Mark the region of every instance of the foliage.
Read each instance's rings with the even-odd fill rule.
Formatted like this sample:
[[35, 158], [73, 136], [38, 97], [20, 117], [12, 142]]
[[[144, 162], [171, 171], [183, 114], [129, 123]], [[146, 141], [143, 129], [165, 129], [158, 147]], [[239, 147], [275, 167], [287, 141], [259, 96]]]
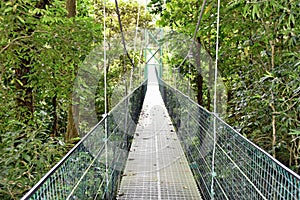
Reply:
[[[69, 148], [62, 142], [62, 138], [56, 137], [57, 138], [50, 137], [46, 130], [42, 130], [43, 125], [41, 120], [37, 126], [37, 124], [29, 126], [15, 121], [11, 121], [7, 124], [5, 134], [1, 134], [1, 141], [0, 145], [2, 158], [0, 161], [1, 170], [0, 177], [0, 195], [1, 199], [18, 199], [24, 192], [32, 187], [32, 183], [34, 183], [41, 179], [44, 173], [52, 167], [66, 152]], [[17, 125], [20, 129], [15, 130]]]
[[[126, 95], [130, 89], [130, 81], [135, 82], [134, 86], [138, 86], [141, 82], [140, 79], [142, 78], [139, 73], [141, 66], [139, 64], [143, 63], [143, 56], [140, 52], [143, 47], [144, 37], [143, 29], [152, 28], [152, 16], [146, 11], [144, 6], [139, 5], [137, 1], [118, 1], [120, 13], [120, 17], [122, 22], [122, 27], [124, 34], [126, 47], [135, 67], [140, 69], [134, 69], [133, 78], [130, 73], [131, 73], [132, 67], [130, 62], [123, 49], [119, 24], [116, 12], [115, 3], [113, 2], [106, 2], [105, 6], [106, 8], [106, 23], [107, 45], [108, 45], [107, 54], [108, 63], [107, 69], [108, 89], [107, 93], [109, 97], [108, 102], [109, 110]], [[103, 23], [103, 13], [104, 1], [97, 0], [96, 3], [94, 16], [99, 23]], [[97, 110], [98, 116], [103, 115], [104, 106], [102, 97], [104, 96], [103, 91], [97, 91], [96, 103], [99, 110]], [[99, 88], [104, 88], [103, 76], [99, 82]]]
[[[144, 6], [139, 5], [137, 1], [129, 1], [131, 2], [123, 1], [118, 1], [120, 11], [120, 15], [122, 23], [122, 27], [124, 32], [132, 31], [136, 29], [137, 21], [138, 23], [138, 27], [143, 29], [151, 27], [152, 16], [147, 12], [145, 10]], [[108, 37], [113, 37], [118, 33], [120, 32], [119, 24], [118, 22], [115, 5], [114, 2], [106, 2], [106, 26], [108, 33], [107, 32]], [[103, 22], [103, 1], [99, 0], [96, 0], [97, 3], [95, 7], [95, 16], [98, 22]], [[138, 16], [139, 13], [139, 18]]]
[[[70, 118], [69, 108], [72, 104], [72, 96], [75, 78], [82, 63], [86, 59], [93, 49], [101, 44], [102, 40], [102, 1], [96, 2], [85, 0], [77, 0], [76, 17], [67, 18], [66, 2], [59, 0], [10, 0], [0, 1], [0, 82], [1, 86], [0, 93], [1, 102], [0, 109], [0, 151], [2, 156], [0, 163], [1, 170], [0, 175], [0, 199], [18, 199], [29, 189], [73, 146], [69, 143], [65, 143], [64, 138], [67, 128], [67, 123]], [[132, 3], [119, 2], [123, 24], [126, 30], [135, 29], [137, 15], [139, 6], [136, 2]], [[128, 64], [124, 70], [121, 53], [118, 58], [113, 60], [109, 70], [108, 78], [111, 79], [108, 91], [112, 92], [124, 74], [131, 70]], [[100, 117], [104, 110], [103, 87], [100, 78], [96, 99], [97, 112]], [[117, 18], [109, 18], [114, 15], [114, 4], [108, 3], [108, 20], [112, 20], [114, 29], [109, 31], [110, 35], [118, 32]], [[141, 6], [141, 12], [139, 26], [146, 27], [152, 19]], [[136, 52], [129, 52], [134, 58], [134, 62], [137, 63], [140, 55]], [[88, 93], [83, 93], [81, 99], [85, 100]], [[80, 82], [83, 86], [88, 83]]]
[[[300, 97], [299, 86], [300, 81], [299, 54], [300, 31], [299, 27], [300, 15], [298, 11], [300, 4], [296, 1], [281, 0], [259, 1], [233, 0], [221, 1], [219, 69], [227, 89], [227, 121], [242, 133], [282, 162], [300, 174], [299, 140], [298, 133], [300, 123], [299, 112], [300, 106], [299, 101]], [[196, 25], [200, 8], [202, 2], [191, 0], [187, 4], [184, 0], [166, 1], [165, 6], [161, 0], [152, 0], [150, 5], [153, 13], [160, 14], [159, 25], [168, 27], [191, 36]], [[204, 13], [197, 36], [202, 46], [211, 57], [215, 57], [216, 25], [216, 1], [207, 1]]]
[[39, 5], [45, 1], [14, 0], [16, 1], [1, 1], [0, 32], [1, 83], [0, 96], [1, 100], [0, 113], [0, 126], [1, 152], [2, 158], [0, 162], [1, 169], [0, 178], [0, 199], [17, 199], [42, 177], [71, 147], [63, 142], [63, 135], [66, 130], [67, 109], [70, 103], [70, 95], [78, 64], [83, 61], [85, 57], [97, 42], [101, 42], [101, 25], [95, 23], [93, 19], [82, 13], [77, 19], [67, 19], [64, 2], [56, 0], [44, 6]]

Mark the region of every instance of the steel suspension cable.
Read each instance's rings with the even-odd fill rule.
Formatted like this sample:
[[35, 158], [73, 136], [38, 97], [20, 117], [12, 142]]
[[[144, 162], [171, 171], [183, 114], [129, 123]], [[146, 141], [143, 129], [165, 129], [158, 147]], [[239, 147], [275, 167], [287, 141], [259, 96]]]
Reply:
[[215, 68], [214, 77], [214, 113], [213, 130], [213, 144], [212, 163], [212, 171], [211, 190], [211, 199], [214, 200], [214, 194], [215, 196], [214, 189], [214, 180], [216, 175], [215, 168], [215, 160], [216, 142], [216, 127], [217, 109], [217, 86], [218, 68], [218, 62], [219, 44], [219, 35], [220, 17], [220, 0], [218, 0], [217, 11], [217, 28], [216, 47]]
[[104, 66], [104, 108], [105, 126], [105, 168], [106, 186], [106, 192], [108, 189], [109, 184], [108, 169], [108, 145], [107, 147], [108, 139], [107, 114], [107, 65], [106, 67], [107, 63], [106, 46], [106, 0], [104, 0], [103, 9], [103, 37], [104, 37], [103, 41], [103, 45], [104, 51], [103, 56], [104, 62], [103, 60]]
[[118, 2], [119, 1], [115, 0], [116, 12], [118, 19], [119, 27], [121, 34], [123, 46], [124, 53], [126, 54], [128, 59], [129, 59], [130, 63], [132, 66], [133, 68], [134, 66], [134, 64], [128, 52], [126, 47], [126, 43], [124, 34], [122, 24], [120, 13], [119, 9]]
[[[138, 13], [136, 23], [135, 33], [134, 42], [134, 53], [136, 50], [136, 43], [138, 31], [139, 24], [140, 14], [141, 8], [141, 4], [139, 4], [138, 9]], [[133, 86], [132, 85], [134, 70], [136, 68], [132, 67], [130, 77], [130, 88], [129, 88], [131, 92]], [[139, 63], [138, 64], [139, 66]]]
[[204, 0], [202, 4], [202, 5], [199, 17], [197, 23], [196, 28], [193, 35], [192, 44], [190, 46], [189, 50], [187, 54], [183, 60], [177, 68], [180, 68], [184, 63], [190, 54], [191, 51], [195, 43], [196, 36], [199, 28], [200, 26], [201, 21], [204, 11], [205, 6], [207, 1], [205, 0]]
[[138, 9], [138, 13], [136, 23], [135, 31], [134, 44], [134, 52], [136, 49], [136, 42], [138, 30], [139, 24], [140, 15], [141, 9], [141, 4], [139, 4]]

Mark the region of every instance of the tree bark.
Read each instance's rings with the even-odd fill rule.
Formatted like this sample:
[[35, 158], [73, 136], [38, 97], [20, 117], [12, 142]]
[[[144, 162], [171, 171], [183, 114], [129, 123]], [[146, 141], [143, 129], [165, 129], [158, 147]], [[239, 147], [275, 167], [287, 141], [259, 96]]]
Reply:
[[199, 37], [197, 37], [196, 50], [196, 54], [195, 56], [196, 60], [197, 72], [197, 101], [199, 105], [203, 106], [203, 78], [202, 73], [201, 56], [201, 42]]
[[25, 122], [25, 123], [29, 121], [33, 118], [34, 108], [33, 91], [32, 87], [29, 86], [29, 80], [28, 76], [31, 72], [31, 67], [29, 67], [30, 63], [28, 61], [24, 60], [23, 60], [21, 64], [22, 65], [17, 68], [15, 68], [15, 73], [17, 81], [15, 83], [17, 91], [16, 94], [17, 94], [16, 98], [18, 110], [18, 118]]
[[68, 12], [68, 13], [67, 17], [69, 18], [77, 16], [76, 15], [76, 0], [66, 0], [66, 8]]
[[210, 111], [211, 111], [211, 106], [212, 102], [211, 95], [212, 91], [211, 93], [213, 86], [212, 88], [213, 84], [213, 81], [212, 80], [214, 79], [214, 75], [213, 66], [212, 59], [210, 56], [209, 61], [209, 75], [208, 80], [209, 78], [208, 82], [207, 93], [207, 110]]
[[227, 88], [227, 98], [226, 113], [228, 114], [230, 110], [231, 105], [229, 104], [231, 104], [232, 96], [233, 96], [232, 91], [230, 88]]
[[[68, 113], [68, 119], [67, 130], [65, 136], [65, 141], [68, 142], [72, 142], [72, 139], [79, 137], [78, 129], [79, 127], [79, 109], [78, 107], [79, 103], [78, 101], [76, 105], [71, 101], [74, 100], [72, 93], [70, 96], [71, 102], [69, 106]], [[68, 12], [67, 18], [76, 17], [76, 0], [66, 0], [66, 8]]]
[[65, 137], [65, 141], [69, 143], [72, 143], [72, 139], [79, 137], [78, 130], [78, 118], [74, 117], [77, 115], [78, 115], [78, 109], [75, 108], [77, 107], [71, 105], [69, 106], [68, 115], [68, 120], [67, 131]]
[[57, 96], [56, 93], [52, 99], [53, 113], [53, 123], [52, 132], [52, 136], [55, 137], [58, 135], [58, 122], [57, 107]]
[[203, 78], [201, 74], [198, 74], [197, 77], [197, 101], [199, 105], [203, 106]]

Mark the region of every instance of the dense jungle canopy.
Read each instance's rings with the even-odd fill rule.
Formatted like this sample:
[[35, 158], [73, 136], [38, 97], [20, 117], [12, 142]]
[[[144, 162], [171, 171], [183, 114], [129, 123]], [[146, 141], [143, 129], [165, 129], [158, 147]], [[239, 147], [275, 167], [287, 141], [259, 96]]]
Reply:
[[[96, 47], [101, 47], [103, 40], [103, 0], [1, 0], [0, 5], [0, 136], [0, 199], [19, 199], [27, 191], [72, 148], [82, 135], [78, 130], [77, 114], [76, 103], [72, 97], [74, 82], [81, 64]], [[300, 0], [270, 0], [266, 1], [250, 0], [222, 0], [221, 4], [220, 25], [219, 71], [226, 90], [226, 109], [222, 116], [226, 122], [288, 167], [300, 175]], [[135, 30], [138, 23], [140, 29], [157, 27], [175, 31], [192, 38], [196, 26], [203, 1], [195, 0], [151, 0], [146, 7], [135, 1], [119, 1], [120, 13], [124, 31]], [[170, 68], [165, 70], [166, 76], [172, 76], [172, 66], [180, 66], [176, 73], [180, 74], [181, 80], [190, 80], [192, 87], [196, 94], [196, 102], [211, 111], [213, 94], [210, 85], [210, 73], [205, 77], [197, 70], [188, 71], [188, 63], [179, 64], [184, 60], [175, 52], [164, 56], [164, 61]], [[196, 41], [212, 60], [215, 58], [217, 1], [207, 0], [201, 22], [196, 37]], [[114, 90], [126, 74], [130, 73], [132, 63], [125, 55], [110, 61], [107, 71], [108, 85], [108, 102], [111, 103]], [[107, 38], [114, 38], [120, 31], [114, 1], [106, 1], [106, 17]], [[103, 84], [100, 80], [95, 101], [99, 118], [104, 112]], [[129, 50], [133, 63], [144, 62], [139, 50]], [[206, 66], [200, 66], [209, 70], [212, 63], [208, 62]], [[138, 73], [134, 78], [141, 80]]]

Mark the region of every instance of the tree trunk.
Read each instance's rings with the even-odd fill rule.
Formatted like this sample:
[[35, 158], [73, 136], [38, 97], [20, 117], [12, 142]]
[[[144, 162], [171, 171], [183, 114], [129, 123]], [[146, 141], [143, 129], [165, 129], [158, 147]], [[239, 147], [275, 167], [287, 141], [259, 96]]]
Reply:
[[34, 107], [33, 94], [33, 90], [29, 85], [29, 76], [28, 76], [31, 72], [31, 67], [29, 67], [30, 63], [27, 61], [23, 60], [21, 64], [22, 65], [17, 68], [15, 68], [15, 73], [17, 81], [15, 83], [17, 91], [16, 94], [16, 98], [18, 114], [18, 118], [24, 122], [25, 123], [29, 122], [33, 117]]
[[68, 12], [68, 13], [67, 17], [69, 18], [77, 16], [76, 15], [76, 0], [66, 0], [66, 8]]
[[58, 135], [58, 122], [57, 107], [57, 95], [55, 94], [56, 95], [52, 98], [53, 114], [53, 123], [52, 132], [52, 136], [55, 137]]
[[203, 78], [201, 74], [199, 74], [201, 73], [197, 74], [197, 101], [199, 105], [203, 106]]
[[[79, 127], [79, 110], [78, 106], [79, 104], [77, 101], [77, 105], [73, 104], [72, 100], [74, 101], [72, 94], [70, 96], [71, 102], [69, 106], [68, 113], [68, 120], [67, 129], [65, 137], [65, 141], [68, 142], [72, 142], [72, 139], [79, 137], [78, 129]], [[66, 0], [66, 8], [68, 12], [67, 18], [68, 16], [68, 18], [77, 16], [76, 15], [76, 0]]]
[[197, 74], [197, 101], [199, 105], [203, 106], [203, 78], [202, 74], [201, 57], [201, 42], [199, 37], [197, 37], [196, 50], [196, 54], [195, 56], [196, 60]]
[[232, 95], [232, 90], [231, 89], [227, 87], [227, 98], [226, 113], [228, 114], [230, 110], [231, 105], [230, 104], [232, 99], [233, 93]]
[[77, 116], [78, 116], [78, 111], [79, 111], [76, 106], [73, 106], [72, 103], [69, 107], [68, 114], [68, 120], [67, 131], [65, 137], [65, 141], [69, 143], [72, 143], [72, 139], [79, 137], [78, 130], [78, 118], [74, 117]]
[[208, 80], [209, 78], [208, 83], [209, 81], [207, 89], [208, 90], [207, 93], [207, 110], [210, 111], [211, 111], [211, 103], [212, 105], [211, 95], [212, 91], [211, 93], [213, 86], [213, 81], [212, 81], [214, 77], [214, 73], [213, 68], [212, 58], [210, 56], [209, 61], [209, 75]]

